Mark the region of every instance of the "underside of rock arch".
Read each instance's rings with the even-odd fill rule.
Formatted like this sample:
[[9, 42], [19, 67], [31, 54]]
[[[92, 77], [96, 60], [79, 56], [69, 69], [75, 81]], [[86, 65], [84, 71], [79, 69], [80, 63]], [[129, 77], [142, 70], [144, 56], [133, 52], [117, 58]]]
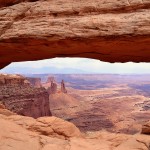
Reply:
[[126, 62], [130, 61], [137, 62], [150, 62], [150, 0], [75, 0], [14, 0], [16, 1], [8, 0], [0, 0], [0, 69], [12, 62], [17, 61], [37, 60], [42, 59], [58, 57], [82, 57], [98, 59], [103, 61], [112, 62]]

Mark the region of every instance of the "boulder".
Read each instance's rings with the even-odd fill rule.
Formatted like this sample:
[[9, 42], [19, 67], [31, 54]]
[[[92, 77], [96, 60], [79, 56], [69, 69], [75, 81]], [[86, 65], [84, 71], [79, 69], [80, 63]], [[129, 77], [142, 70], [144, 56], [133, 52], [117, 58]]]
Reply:
[[53, 129], [53, 132], [59, 135], [61, 135], [68, 138], [69, 137], [77, 137], [81, 136], [81, 134], [79, 130], [74, 124], [63, 120], [59, 118], [53, 117], [43, 117], [39, 118], [36, 120], [44, 124], [47, 124], [47, 126], [51, 127], [52, 131]]
[[55, 117], [41, 117], [37, 119], [30, 117], [15, 115], [8, 116], [4, 115], [0, 115], [0, 150], [29, 150], [29, 149], [36, 150], [79, 150], [102, 150], [100, 149], [109, 150], [138, 150], [140, 149], [145, 150], [149, 150], [150, 140], [149, 136], [140, 134], [132, 135], [122, 134], [110, 133], [105, 131], [93, 132], [89, 132], [85, 134], [81, 133], [77, 127], [71, 123]]

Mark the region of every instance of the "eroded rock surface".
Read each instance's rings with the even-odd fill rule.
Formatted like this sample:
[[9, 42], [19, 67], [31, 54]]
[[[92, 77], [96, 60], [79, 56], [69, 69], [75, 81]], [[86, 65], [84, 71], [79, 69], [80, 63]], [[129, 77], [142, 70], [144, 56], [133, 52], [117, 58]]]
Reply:
[[49, 82], [52, 84], [50, 86], [47, 90], [50, 95], [51, 94], [55, 94], [57, 91], [57, 83], [53, 81]]
[[11, 111], [10, 111], [7, 109], [6, 108], [3, 104], [2, 105], [0, 101], [0, 114], [7, 116], [16, 115], [16, 114]]
[[149, 134], [150, 136], [150, 120], [148, 123], [147, 121], [144, 125], [143, 123], [142, 129], [142, 133], [145, 134]]
[[61, 83], [61, 92], [63, 93], [67, 93], [67, 90], [66, 89], [64, 80], [62, 80]]
[[118, 134], [110, 133], [105, 131], [95, 132], [91, 132], [84, 134], [79, 131], [73, 124], [58, 118], [54, 117], [43, 117], [36, 119], [29, 117], [14, 115], [7, 116], [0, 114], [0, 149], [3, 150], [30, 150], [28, 149], [37, 150], [80, 150], [117, 150], [149, 150], [150, 146], [150, 139], [148, 135], [144, 135], [138, 134], [134, 135]]
[[33, 2], [38, 0], [0, 0], [0, 7], [5, 7], [17, 4], [23, 2]]
[[27, 77], [26, 79], [35, 87], [41, 87], [42, 86], [41, 83], [41, 78], [37, 78]]
[[128, 61], [141, 62], [150, 62], [150, 10], [150, 0], [98, 0], [82, 0], [78, 1], [74, 0], [43, 0], [34, 1], [15, 0], [11, 6], [7, 1], [1, 0], [0, 17], [0, 66], [1, 68], [13, 61], [34, 60], [58, 57], [83, 57], [99, 59], [104, 61], [113, 62], [124, 62]]
[[49, 106], [49, 95], [45, 89], [43, 88], [36, 88], [32, 86], [31, 86], [30, 82], [23, 77], [19, 75], [14, 75], [0, 74], [0, 101], [4, 104], [6, 108], [18, 114], [24, 115], [26, 116], [30, 116], [35, 118], [43, 116], [50, 116], [51, 114]]

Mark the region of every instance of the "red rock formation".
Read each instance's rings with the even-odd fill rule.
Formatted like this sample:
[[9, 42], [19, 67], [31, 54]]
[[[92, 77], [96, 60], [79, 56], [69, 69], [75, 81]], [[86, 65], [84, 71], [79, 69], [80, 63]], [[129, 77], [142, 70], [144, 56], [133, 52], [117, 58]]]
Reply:
[[21, 76], [19, 75], [14, 75], [0, 74], [0, 86], [6, 86], [4, 85], [9, 86], [13, 85], [16, 86], [14, 85], [28, 86], [30, 85], [30, 82]]
[[55, 82], [55, 78], [53, 77], [48, 77], [46, 83], [48, 83]]
[[21, 2], [33, 2], [38, 0], [0, 0], [0, 7], [4, 7], [9, 6], [20, 3]]
[[51, 85], [48, 89], [48, 93], [51, 94], [55, 94], [57, 91], [57, 83], [56, 83], [52, 81], [51, 80]]
[[67, 89], [66, 91], [64, 80], [62, 80], [61, 83], [61, 92], [63, 93], [67, 93]]
[[150, 136], [150, 120], [146, 122], [145, 122], [142, 127], [142, 132], [141, 133], [145, 134], [149, 134]]
[[0, 2], [0, 13], [0, 65], [1, 68], [10, 63], [16, 61], [34, 60], [58, 57], [83, 57], [99, 59], [103, 61], [114, 62], [125, 62], [129, 61], [140, 62], [150, 62], [150, 25], [150, 0], [91, 0], [71, 0], [38, 0], [35, 2], [31, 1], [22, 3], [23, 0], [2, 0]]
[[133, 135], [121, 134], [115, 134], [104, 131], [94, 132], [90, 132], [86, 134], [81, 133], [77, 127], [71, 123], [55, 117], [42, 117], [35, 119], [28, 117], [16, 115], [11, 114], [8, 116], [4, 114], [0, 114], [0, 150], [57, 150], [149, 150], [150, 140], [148, 135], [137, 134]]
[[43, 116], [50, 116], [51, 114], [49, 106], [49, 96], [45, 89], [43, 88], [36, 88], [30, 85], [29, 81], [24, 78], [24, 77], [17, 75], [6, 75], [2, 74], [4, 75], [0, 75], [0, 101], [2, 101], [4, 105], [5, 103], [6, 108], [18, 114], [24, 115], [26, 116], [30, 116], [35, 118]]
[[4, 105], [0, 103], [0, 109], [5, 109], [5, 106]]
[[41, 87], [42, 86], [41, 83], [41, 78], [37, 78], [27, 77], [26, 79], [33, 85], [31, 86], [37, 87]]

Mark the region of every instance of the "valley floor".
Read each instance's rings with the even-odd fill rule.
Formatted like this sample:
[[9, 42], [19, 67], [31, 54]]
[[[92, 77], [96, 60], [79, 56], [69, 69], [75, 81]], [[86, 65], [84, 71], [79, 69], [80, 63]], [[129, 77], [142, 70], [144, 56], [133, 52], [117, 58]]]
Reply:
[[127, 86], [123, 86], [121, 87], [106, 88], [95, 90], [79, 90], [70, 88], [68, 94], [58, 93], [50, 96], [50, 103], [51, 111], [53, 115], [69, 121], [75, 124], [82, 131], [98, 131], [104, 129], [111, 132], [133, 134], [141, 132], [141, 124], [146, 121], [150, 120], [150, 98], [145, 96], [141, 94], [135, 90]]

